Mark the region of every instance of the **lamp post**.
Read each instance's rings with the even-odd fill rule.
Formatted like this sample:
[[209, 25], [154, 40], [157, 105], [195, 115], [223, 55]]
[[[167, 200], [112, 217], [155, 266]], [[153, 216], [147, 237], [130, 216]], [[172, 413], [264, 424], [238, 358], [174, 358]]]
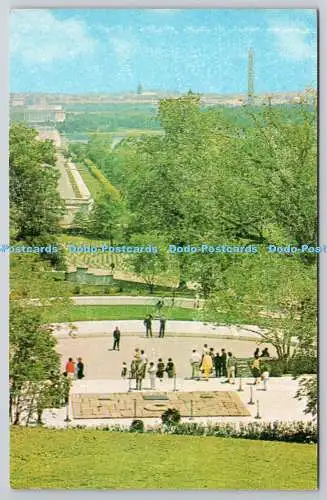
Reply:
[[259, 400], [256, 401], [257, 405], [257, 413], [255, 417], [255, 419], [260, 419], [262, 418], [260, 414], [260, 411]]
[[251, 384], [250, 389], [250, 399], [248, 403], [250, 405], [254, 405], [255, 403], [253, 399], [253, 387]]

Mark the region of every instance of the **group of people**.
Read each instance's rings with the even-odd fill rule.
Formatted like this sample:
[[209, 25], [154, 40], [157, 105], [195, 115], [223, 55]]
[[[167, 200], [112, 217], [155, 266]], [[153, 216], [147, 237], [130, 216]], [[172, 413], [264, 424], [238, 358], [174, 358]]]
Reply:
[[154, 362], [148, 362], [148, 358], [144, 351], [136, 347], [130, 367], [129, 374], [126, 362], [123, 363], [121, 374], [122, 378], [124, 379], [128, 378], [136, 380], [136, 389], [140, 390], [142, 386], [142, 382], [148, 372], [151, 389], [155, 391], [156, 385], [156, 378], [158, 378], [162, 381], [166, 372], [169, 379], [172, 378], [176, 375], [175, 365], [172, 358], [168, 358], [166, 365], [162, 359], [163, 358], [159, 358], [156, 367]]
[[193, 379], [200, 380], [201, 376], [207, 381], [214, 373], [216, 377], [226, 377], [229, 383], [235, 383], [235, 378], [237, 374], [237, 362], [234, 356], [230, 351], [226, 353], [225, 348], [221, 349], [221, 352], [215, 352], [213, 347], [209, 348], [207, 344], [205, 344], [202, 349], [202, 353], [200, 353], [195, 349], [193, 349], [190, 361], [192, 372], [191, 378]]
[[78, 357], [76, 362], [74, 361], [72, 357], [69, 357], [67, 362], [66, 362], [64, 375], [65, 373], [67, 377], [71, 379], [81, 379], [85, 377], [84, 371], [85, 367], [81, 357]]
[[[144, 322], [143, 321], [146, 330], [145, 335], [152, 338], [153, 335], [152, 330], [152, 323], [153, 317], [150, 313], [145, 317]], [[160, 314], [159, 321], [159, 331], [158, 336], [159, 338], [163, 338], [165, 334], [166, 324], [166, 320], [165, 316], [161, 315]]]
[[267, 385], [269, 377], [269, 373], [267, 367], [261, 362], [270, 357], [269, 352], [267, 348], [263, 349], [260, 356], [260, 350], [261, 349], [257, 348], [254, 353], [254, 360], [252, 364], [252, 370], [254, 378], [254, 385], [258, 385], [263, 380], [264, 390], [267, 390]]

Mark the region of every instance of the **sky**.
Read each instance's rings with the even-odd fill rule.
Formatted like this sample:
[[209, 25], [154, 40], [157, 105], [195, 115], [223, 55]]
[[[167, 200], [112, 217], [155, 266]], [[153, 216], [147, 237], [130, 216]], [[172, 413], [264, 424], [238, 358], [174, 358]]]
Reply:
[[12, 10], [10, 26], [10, 92], [27, 92], [86, 93], [90, 92], [113, 93], [136, 91], [139, 82], [145, 91], [158, 90], [185, 92], [189, 90], [202, 93], [242, 93], [247, 91], [247, 72], [248, 52], [251, 47], [254, 51], [255, 67], [255, 92], [299, 91], [308, 86], [317, 87], [317, 42], [316, 11], [305, 9], [257, 9], [227, 9], [135, 9], [78, 9], [32, 9], [30, 10]]

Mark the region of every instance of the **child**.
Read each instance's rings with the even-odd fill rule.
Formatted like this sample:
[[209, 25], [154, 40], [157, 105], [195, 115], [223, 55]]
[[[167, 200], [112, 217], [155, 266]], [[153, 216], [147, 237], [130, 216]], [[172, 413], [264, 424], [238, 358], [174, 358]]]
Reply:
[[123, 362], [121, 374], [122, 378], [125, 380], [127, 376], [127, 364], [124, 362]]
[[158, 378], [159, 378], [161, 382], [163, 381], [165, 366], [164, 361], [163, 363], [162, 358], [159, 358], [157, 366], [157, 372], [156, 374]]
[[148, 369], [149, 379], [150, 377], [151, 390], [155, 390], [155, 385], [156, 373], [156, 369], [153, 362], [150, 362], [150, 364]]

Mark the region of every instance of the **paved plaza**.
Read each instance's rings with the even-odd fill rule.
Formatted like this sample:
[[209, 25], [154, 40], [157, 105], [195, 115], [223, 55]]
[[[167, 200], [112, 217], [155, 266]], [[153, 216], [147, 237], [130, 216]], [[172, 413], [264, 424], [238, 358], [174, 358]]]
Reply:
[[[286, 376], [269, 379], [268, 390], [264, 392], [262, 384], [254, 388], [252, 378], [242, 379], [241, 388], [239, 378], [234, 384], [228, 384], [224, 378], [211, 378], [207, 381], [190, 379], [191, 374], [190, 357], [193, 349], [201, 351], [205, 343], [219, 351], [223, 348], [232, 351], [236, 358], [252, 357], [257, 344], [255, 336], [251, 340], [240, 337], [236, 338], [225, 336], [211, 325], [205, 325], [199, 322], [167, 322], [171, 325], [181, 324], [179, 330], [162, 339], [157, 337], [145, 338], [142, 321], [104, 321], [102, 322], [75, 322], [78, 326], [77, 335], [74, 339], [68, 335], [68, 325], [61, 325], [61, 333], [56, 335], [58, 341], [57, 348], [61, 356], [63, 371], [68, 357], [82, 357], [85, 364], [85, 379], [75, 380], [71, 389], [70, 404], [68, 410], [70, 422], [65, 422], [67, 408], [44, 412], [43, 418], [46, 425], [60, 427], [81, 425], [86, 426], [120, 425], [129, 426], [133, 420], [128, 403], [116, 403], [115, 410], [124, 407], [125, 415], [115, 412], [103, 414], [97, 409], [99, 401], [110, 400], [115, 393], [123, 396], [113, 398], [119, 400], [144, 400], [144, 395], [151, 395], [150, 382], [148, 378], [143, 381], [142, 392], [135, 391], [135, 381], [124, 380], [120, 378], [123, 361], [129, 366], [136, 348], [143, 349], [148, 356], [148, 360], [157, 363], [159, 356], [166, 363], [170, 356], [176, 365], [176, 379], [156, 380], [155, 394], [169, 394], [169, 399], [183, 399], [186, 393], [227, 393], [235, 395], [234, 401], [238, 400], [245, 411], [241, 415], [230, 410], [229, 415], [204, 412], [182, 417], [182, 421], [246, 423], [253, 422], [311, 420], [311, 415], [304, 414], [305, 402], [294, 398], [298, 388], [298, 381]], [[112, 351], [113, 340], [112, 331], [115, 325], [120, 326], [122, 333], [119, 351]], [[81, 418], [72, 418], [78, 415], [76, 400], [83, 400], [84, 408], [90, 413]], [[161, 419], [152, 415], [147, 417], [142, 414], [146, 426], [159, 425]], [[130, 324], [137, 325], [135, 333], [128, 333]], [[271, 355], [275, 355], [272, 346], [268, 346]], [[186, 332], [189, 324], [193, 324], [193, 328]], [[99, 328], [99, 324], [105, 324], [106, 328]], [[255, 419], [259, 410], [260, 419]], [[157, 325], [154, 321], [154, 333]], [[99, 402], [102, 407], [106, 404]]]
[[[62, 357], [62, 370], [64, 370], [65, 363], [69, 357], [73, 358], [82, 357], [85, 364], [85, 372], [87, 380], [102, 379], [119, 379], [123, 361], [129, 367], [136, 347], [144, 350], [148, 357], [149, 362], [153, 361], [155, 365], [160, 357], [166, 362], [170, 356], [175, 364], [177, 377], [191, 377], [190, 359], [193, 349], [198, 349], [201, 353], [204, 343], [218, 351], [224, 348], [232, 351], [235, 356], [239, 358], [252, 357], [257, 344], [252, 341], [245, 340], [223, 339], [216, 336], [174, 336], [162, 338], [147, 338], [143, 335], [124, 336], [123, 328], [120, 344], [120, 351], [110, 351], [113, 345], [112, 330], [99, 336], [80, 337], [74, 338], [67, 337], [59, 338], [57, 348]], [[112, 323], [121, 326], [122, 322]], [[270, 349], [272, 356], [274, 351]]]
[[[210, 422], [233, 423], [268, 422], [280, 421], [287, 422], [312, 420], [311, 415], [304, 415], [305, 401], [300, 401], [294, 397], [298, 388], [298, 382], [289, 376], [269, 379], [268, 390], [264, 392], [262, 384], [256, 387], [252, 385], [253, 379], [242, 379], [242, 391], [240, 391], [239, 379], [234, 385], [225, 383], [225, 379], [212, 378], [207, 381], [186, 380], [182, 378], [177, 378], [175, 386], [173, 380], [166, 379], [162, 382], [158, 381], [156, 388], [157, 392], [169, 392], [173, 393], [175, 388], [177, 392], [205, 392], [218, 391], [235, 392], [251, 415], [246, 416], [186, 417], [182, 417], [182, 422], [197, 422], [206, 423]], [[42, 416], [46, 426], [61, 427], [81, 425], [88, 427], [111, 425], [129, 426], [134, 418], [105, 418], [73, 419], [73, 410], [71, 404], [68, 409], [71, 422], [65, 423], [66, 408], [51, 411], [47, 409]], [[71, 393], [71, 400], [76, 395], [86, 395], [99, 394], [107, 395], [111, 393], [123, 393], [128, 394], [129, 386], [129, 380], [84, 380], [74, 381]], [[149, 379], [145, 379], [141, 393], [133, 390], [131, 395], [146, 394], [151, 394]], [[144, 423], [149, 426], [159, 425], [162, 419], [158, 418], [145, 418]], [[260, 419], [255, 419], [258, 409], [257, 402], [259, 402], [259, 411]], [[248, 404], [252, 400], [254, 404]]]

